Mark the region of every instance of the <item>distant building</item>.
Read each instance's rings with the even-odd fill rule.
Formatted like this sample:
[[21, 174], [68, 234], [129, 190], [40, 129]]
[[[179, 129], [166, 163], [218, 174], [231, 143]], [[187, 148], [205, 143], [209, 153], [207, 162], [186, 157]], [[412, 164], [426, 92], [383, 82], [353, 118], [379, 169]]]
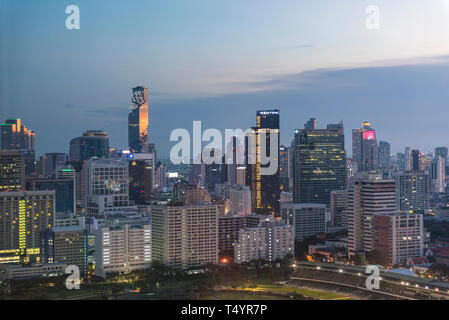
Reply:
[[353, 143], [353, 151], [352, 153], [353, 157], [357, 163], [358, 171], [370, 171], [377, 170], [379, 166], [378, 146], [376, 136], [376, 132], [371, 126], [369, 122], [363, 122], [361, 129], [353, 129], [352, 133]]
[[166, 187], [167, 185], [166, 171], [166, 167], [164, 163], [160, 162], [159, 162], [156, 167], [156, 181], [155, 188], [161, 189]]
[[288, 224], [293, 226], [294, 234], [296, 239], [302, 239], [326, 233], [326, 204], [302, 203], [301, 204], [295, 203], [284, 203], [281, 209], [282, 217]]
[[293, 162], [291, 158], [292, 153], [290, 148], [282, 145], [280, 148], [280, 162], [279, 164], [280, 168], [281, 190], [283, 192], [289, 192], [290, 190], [290, 180], [292, 177], [292, 171], [291, 166]]
[[21, 152], [24, 156], [25, 168], [25, 174], [30, 175], [35, 172], [35, 132], [29, 129], [21, 123], [21, 119], [17, 118], [10, 118], [5, 120], [6, 123], [0, 124], [1, 144], [1, 150], [17, 150]]
[[55, 176], [56, 170], [57, 167], [66, 163], [67, 159], [67, 155], [64, 153], [46, 153], [41, 159], [40, 164], [41, 168], [39, 171], [41, 176], [45, 177], [46, 178], [51, 178]]
[[144, 86], [138, 86], [133, 89], [131, 104], [129, 108], [128, 127], [128, 131], [129, 147], [132, 152], [148, 152], [149, 150], [148, 140], [149, 130], [148, 107], [149, 102], [148, 97], [148, 87]]
[[422, 158], [421, 155], [420, 151], [416, 149], [412, 149], [414, 150], [411, 150], [411, 171], [418, 171], [422, 170], [421, 167]]
[[189, 204], [196, 204], [205, 202], [209, 202], [211, 201], [211, 197], [209, 193], [206, 189], [202, 189], [198, 186], [194, 189], [190, 189], [186, 190], [186, 203]]
[[2, 150], [0, 153], [0, 192], [7, 191], [18, 191], [25, 190], [25, 163], [23, 154], [19, 151], [13, 150]]
[[241, 229], [239, 233], [238, 241], [235, 245], [234, 250], [234, 262], [238, 264], [255, 260], [264, 259], [270, 261], [274, 261], [278, 259], [283, 259], [287, 254], [294, 255], [294, 242], [295, 240], [293, 226], [282, 224], [277, 224], [272, 221], [264, 221], [260, 226]]
[[100, 228], [96, 234], [95, 239], [95, 275], [105, 278], [108, 274], [128, 273], [137, 270], [141, 270], [150, 268], [152, 259], [151, 238], [151, 225], [140, 226], [125, 225], [122, 227], [108, 227]]
[[385, 141], [380, 141], [379, 144], [379, 153], [378, 151], [379, 157], [379, 168], [386, 170], [390, 169], [390, 158], [391, 148], [389, 143]]
[[446, 184], [446, 159], [441, 157], [440, 155], [432, 160], [431, 167], [431, 188], [432, 192], [439, 193], [443, 193], [445, 192]]
[[435, 149], [435, 153], [434, 157], [436, 158], [440, 157], [446, 160], [447, 160], [448, 156], [448, 148], [446, 147], [436, 147]]
[[424, 213], [425, 210], [430, 208], [430, 177], [428, 173], [423, 171], [411, 171], [398, 174], [396, 177], [396, 190], [397, 210]]
[[330, 192], [330, 218], [332, 226], [341, 227], [347, 227], [348, 194], [348, 190], [335, 190]]
[[252, 213], [251, 206], [251, 192], [250, 188], [245, 186], [236, 186], [230, 188], [230, 210], [239, 214], [243, 214], [243, 215]]
[[109, 153], [109, 139], [107, 133], [101, 130], [88, 130], [81, 135], [83, 136], [72, 139], [70, 143], [70, 150], [69, 157], [70, 161], [84, 161], [94, 157], [101, 158], [107, 158]]

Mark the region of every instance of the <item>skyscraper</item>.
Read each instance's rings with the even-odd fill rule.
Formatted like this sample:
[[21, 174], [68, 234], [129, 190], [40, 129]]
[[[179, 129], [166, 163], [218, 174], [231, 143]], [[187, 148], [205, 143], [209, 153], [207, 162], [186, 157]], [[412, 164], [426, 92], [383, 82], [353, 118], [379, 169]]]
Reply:
[[439, 158], [437, 157], [440, 156], [444, 159], [447, 160], [448, 154], [448, 148], [446, 147], [436, 147], [435, 150], [435, 158]]
[[395, 180], [380, 180], [378, 176], [362, 176], [354, 181], [353, 186], [348, 191], [348, 251], [349, 255], [362, 254], [366, 252], [370, 252], [373, 248], [374, 243], [373, 238], [373, 218], [375, 215], [394, 214], [396, 210]]
[[412, 165], [411, 152], [409, 147], [406, 147], [405, 150], [405, 157], [404, 170], [407, 171], [411, 171], [412, 169]]
[[313, 130], [316, 129], [316, 118], [311, 118], [304, 124], [304, 128], [309, 130]]
[[54, 176], [55, 175], [55, 171], [58, 166], [63, 165], [66, 163], [67, 159], [67, 155], [64, 153], [46, 153], [42, 158], [40, 162], [41, 168], [40, 173], [46, 178], [50, 178]]
[[70, 151], [69, 155], [70, 161], [82, 161], [87, 160], [93, 157], [102, 158], [107, 158], [109, 154], [109, 139], [107, 133], [101, 130], [88, 130], [81, 135], [83, 136], [72, 139], [70, 143]]
[[353, 157], [357, 163], [358, 171], [372, 171], [378, 169], [378, 147], [375, 130], [371, 127], [369, 122], [363, 122], [361, 129], [353, 129]]
[[290, 177], [289, 175], [292, 170], [290, 170], [290, 167], [292, 162], [290, 158], [291, 157], [291, 153], [290, 148], [285, 146], [281, 146], [280, 149], [280, 161], [279, 165], [280, 167], [281, 191], [285, 192], [289, 192], [290, 190]]
[[135, 202], [135, 204], [146, 204], [152, 199], [152, 195], [154, 186], [155, 164], [155, 159], [153, 153], [137, 153], [133, 154], [130, 154], [128, 158], [129, 164], [129, 199]]
[[[255, 140], [256, 150], [255, 164], [247, 164], [247, 180], [246, 185], [250, 186], [252, 199], [252, 207], [255, 212], [261, 214], [275, 214], [279, 215], [280, 211], [280, 186], [279, 163], [279, 145], [280, 117], [278, 108], [273, 110], [261, 110], [257, 111], [256, 120], [257, 118], [256, 127], [251, 128], [254, 130]], [[274, 163], [261, 164], [261, 153], [265, 154], [270, 158], [274, 159], [277, 168], [275, 173], [270, 175], [261, 175], [261, 169], [269, 167]], [[276, 143], [276, 155], [270, 155], [270, 146], [272, 142]], [[272, 134], [277, 134], [277, 141], [272, 141]], [[249, 146], [247, 137], [247, 143], [246, 152], [248, 152]], [[266, 150], [261, 150], [265, 144]], [[265, 141], [261, 140], [265, 137]], [[245, 158], [248, 160], [248, 156]]]
[[415, 149], [414, 149], [412, 150], [411, 151], [411, 170], [414, 171], [420, 171], [421, 165], [421, 154], [419, 150]]
[[407, 211], [418, 213], [424, 213], [424, 211], [430, 207], [430, 178], [428, 173], [423, 171], [410, 171], [408, 172], [401, 173], [396, 176], [397, 202], [397, 209]]
[[24, 155], [20, 151], [12, 150], [4, 150], [0, 152], [0, 192], [7, 191], [20, 191], [25, 189], [25, 168]]
[[390, 145], [388, 142], [384, 141], [380, 141], [379, 144], [379, 167], [384, 170], [388, 170], [390, 167]]
[[295, 131], [294, 146], [294, 164], [293, 171], [294, 179], [293, 202], [298, 203], [309, 203], [330, 204], [330, 192], [334, 190], [343, 190], [346, 186], [346, 159], [344, 143], [344, 136], [343, 123], [337, 125], [328, 125], [326, 129], [300, 129]]
[[55, 211], [55, 195], [54, 191], [15, 191], [11, 192], [0, 192], [0, 263], [31, 262], [38, 262], [40, 254], [41, 236], [41, 232], [53, 226]]
[[397, 164], [400, 171], [404, 171], [405, 169], [405, 161], [406, 163], [405, 158], [406, 158], [404, 153], [397, 153]]
[[144, 86], [138, 86], [132, 89], [133, 93], [129, 112], [128, 123], [128, 132], [129, 146], [132, 152], [148, 152], [148, 134], [149, 130], [148, 109], [148, 88]]
[[446, 184], [445, 180], [446, 174], [446, 159], [442, 158], [441, 155], [432, 160], [431, 169], [431, 181], [432, 191], [438, 193], [444, 193], [445, 191]]
[[0, 124], [1, 140], [1, 150], [18, 150], [24, 155], [25, 167], [25, 172], [28, 176], [33, 173], [35, 169], [35, 135], [34, 131], [28, 129], [26, 126], [22, 125], [20, 118], [14, 119], [10, 118], [6, 119], [4, 124]]

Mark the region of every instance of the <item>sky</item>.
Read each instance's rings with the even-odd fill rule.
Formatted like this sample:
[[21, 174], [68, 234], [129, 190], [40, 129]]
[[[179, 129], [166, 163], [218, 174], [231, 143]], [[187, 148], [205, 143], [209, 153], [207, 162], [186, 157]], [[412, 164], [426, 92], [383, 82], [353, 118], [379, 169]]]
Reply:
[[[134, 1], [76, 0], [62, 1], [0, 0], [0, 121], [10, 117], [21, 117], [26, 126], [36, 131], [38, 156], [48, 152], [68, 152], [70, 140], [88, 129], [103, 129], [109, 134], [111, 147], [127, 148], [127, 119], [132, 87], [141, 84], [149, 86], [150, 95], [150, 140], [155, 143], [160, 155], [166, 157], [174, 143], [169, 140], [171, 131], [177, 128], [192, 130], [192, 120], [201, 120], [203, 129], [247, 128], [255, 125], [255, 110], [279, 107], [281, 115], [281, 143], [288, 145], [296, 128], [302, 128], [309, 117], [317, 117], [319, 127], [344, 120], [347, 151], [351, 154], [351, 129], [360, 127], [362, 121], [369, 121], [376, 130], [378, 139], [390, 142], [393, 152], [401, 152], [407, 146], [427, 152], [440, 145], [449, 146], [448, 106], [449, 89], [449, 0], [350, 0], [340, 1], [318, 0], [296, 0], [270, 1], [266, 0], [222, 1], [198, 0]], [[80, 10], [80, 30], [67, 30], [65, 8], [76, 4]], [[366, 27], [367, 9], [372, 4], [379, 8], [379, 29], [371, 30]]]

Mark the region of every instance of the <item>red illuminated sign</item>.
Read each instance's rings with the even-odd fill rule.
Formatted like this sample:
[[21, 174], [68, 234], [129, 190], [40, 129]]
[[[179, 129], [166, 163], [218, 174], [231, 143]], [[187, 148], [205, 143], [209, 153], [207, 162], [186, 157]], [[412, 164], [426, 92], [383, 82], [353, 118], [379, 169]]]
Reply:
[[370, 140], [375, 139], [375, 131], [366, 131], [364, 132], [363, 133], [363, 139], [366, 140]]

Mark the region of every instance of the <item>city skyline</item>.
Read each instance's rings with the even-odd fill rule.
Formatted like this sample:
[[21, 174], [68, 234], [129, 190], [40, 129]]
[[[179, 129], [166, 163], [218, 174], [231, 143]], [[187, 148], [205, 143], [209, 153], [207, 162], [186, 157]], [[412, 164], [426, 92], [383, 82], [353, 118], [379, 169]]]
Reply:
[[[0, 0], [0, 300], [123, 300], [170, 301], [170, 306], [157, 306], [166, 317], [265, 315], [280, 317], [278, 310], [298, 307], [308, 300], [449, 300], [449, 129], [447, 125], [449, 96], [449, 0], [376, 0], [319, 1], [283, 0], [209, 1], [205, 0], [109, 2], [105, 0], [41, 1]], [[275, 306], [271, 300], [283, 300], [286, 304]], [[201, 307], [197, 300], [213, 300]]]

